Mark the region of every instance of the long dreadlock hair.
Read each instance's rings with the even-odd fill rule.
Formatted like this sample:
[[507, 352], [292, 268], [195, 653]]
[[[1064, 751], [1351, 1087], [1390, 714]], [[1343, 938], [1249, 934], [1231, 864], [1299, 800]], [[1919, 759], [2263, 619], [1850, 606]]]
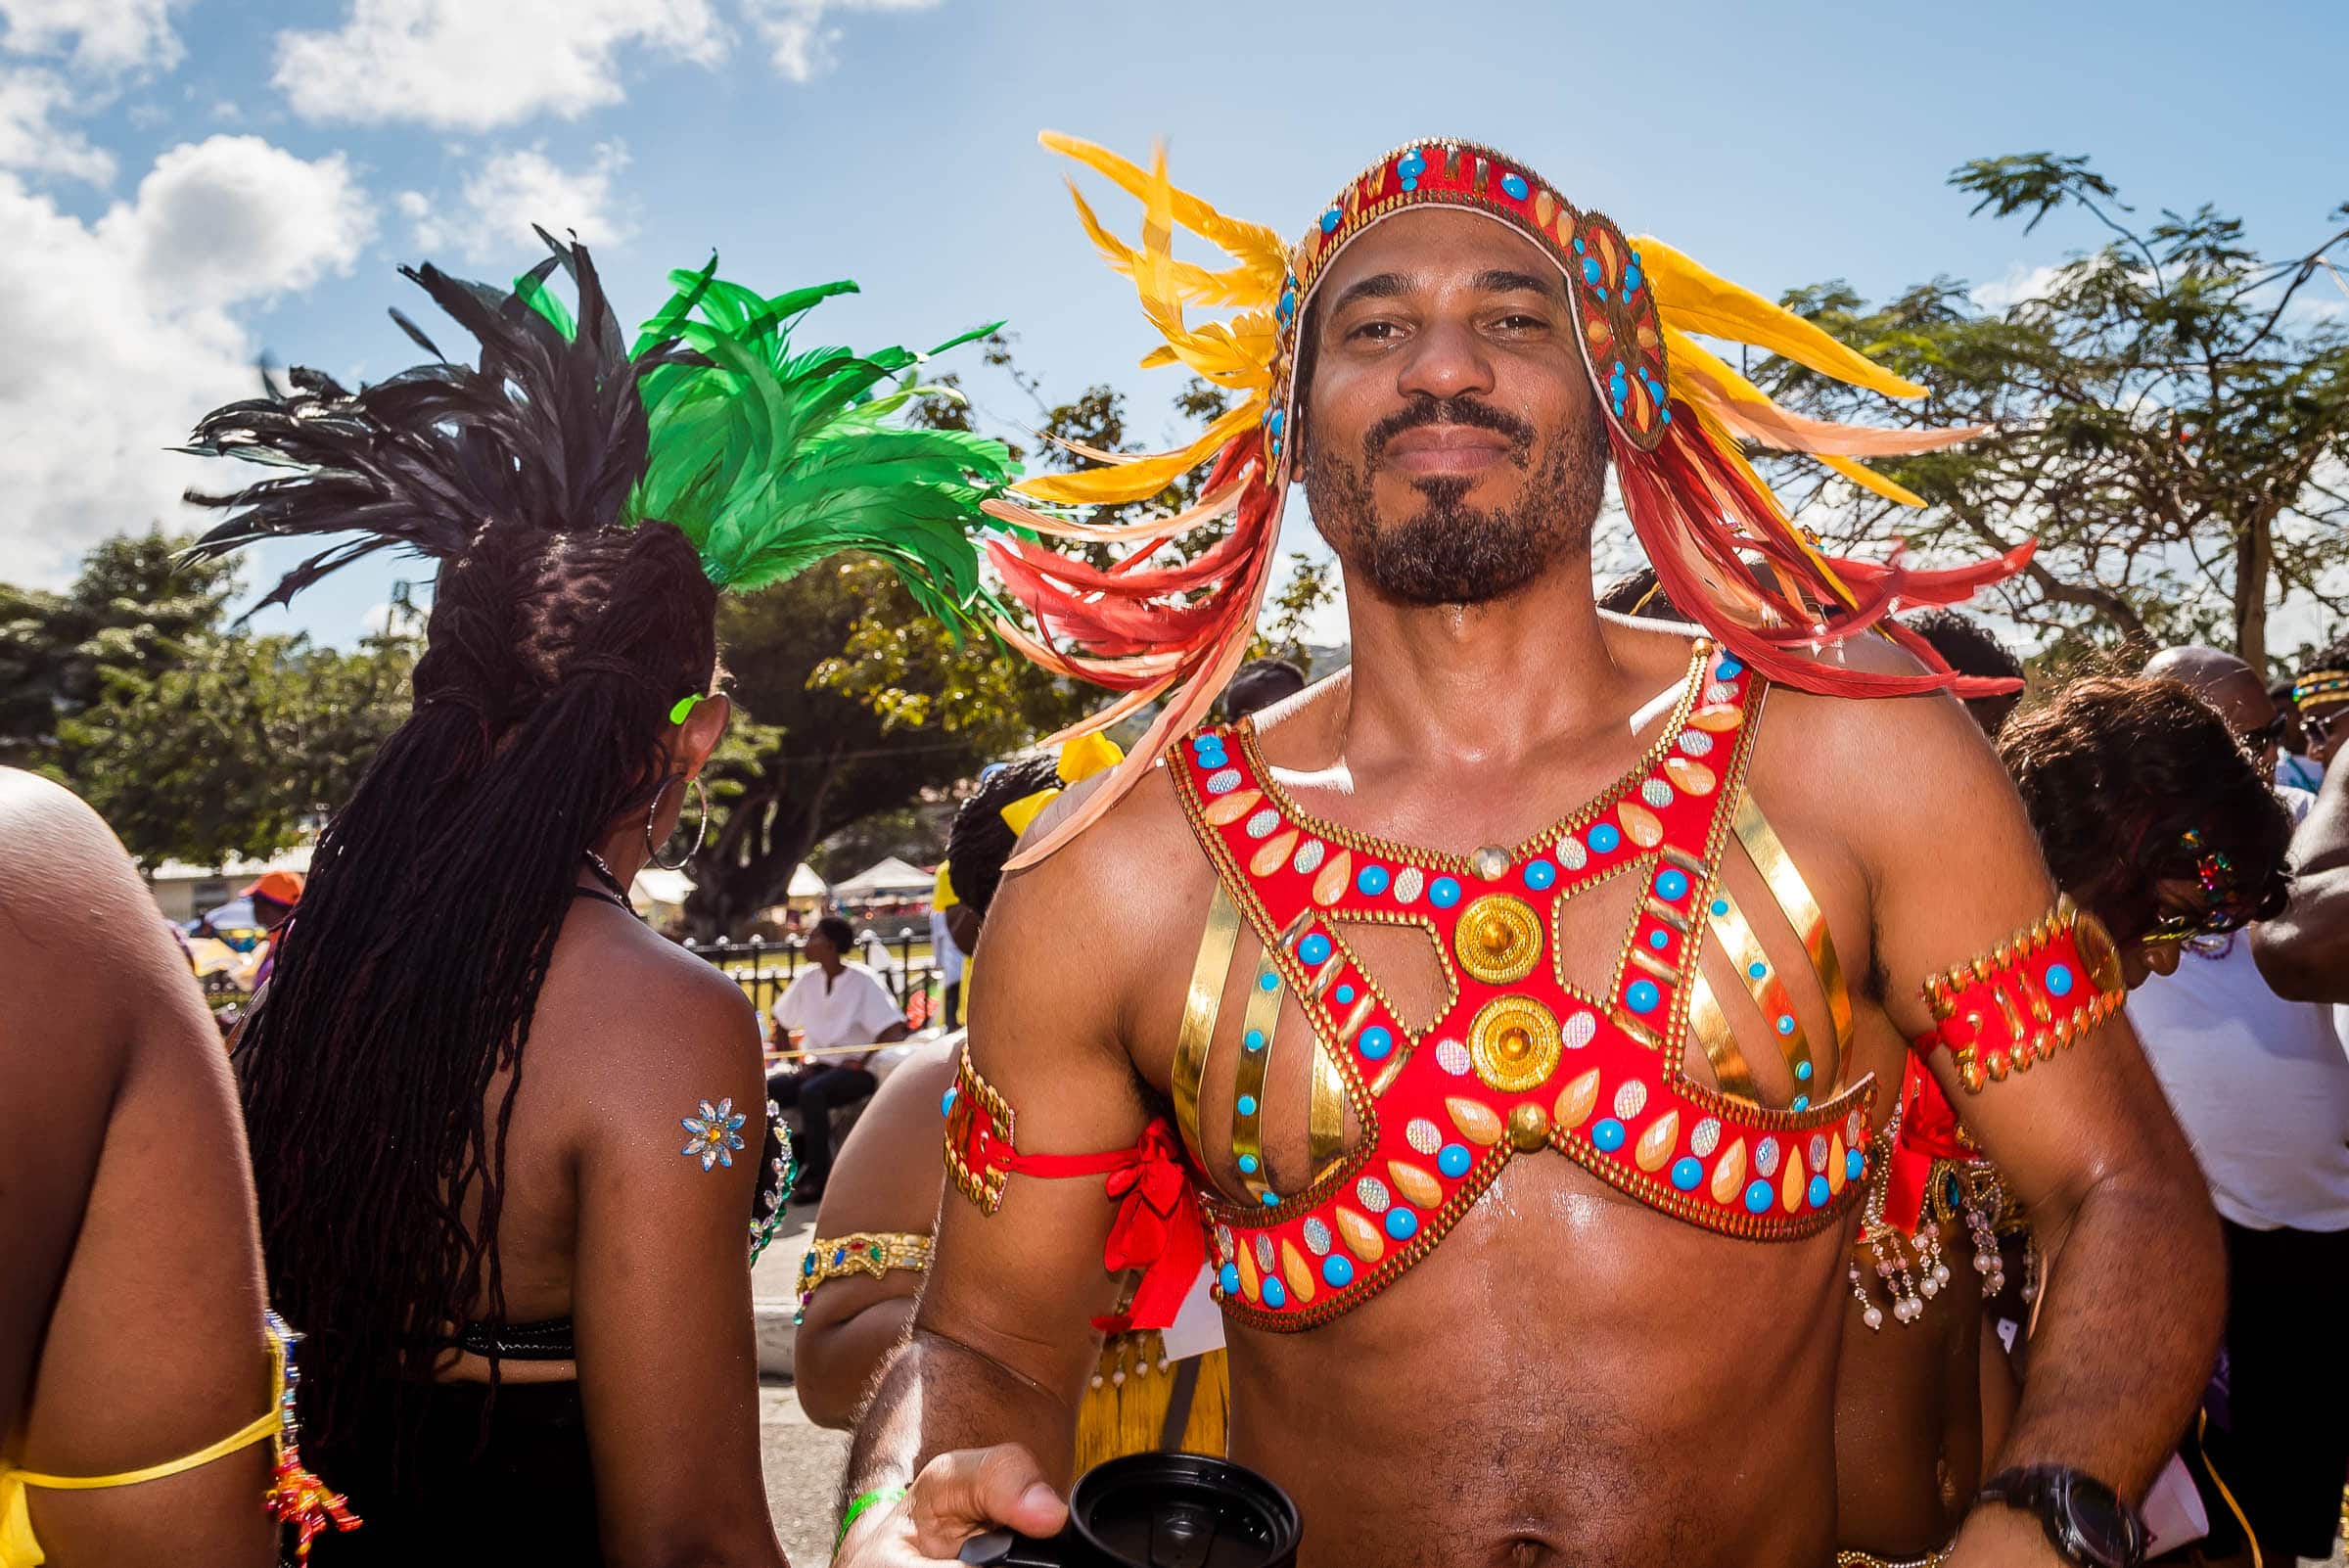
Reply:
[[[210, 556], [265, 535], [362, 533], [298, 566], [263, 603], [279, 602], [338, 565], [390, 546], [441, 561], [410, 717], [386, 741], [349, 801], [321, 835], [302, 903], [236, 1052], [273, 1300], [311, 1336], [302, 1387], [312, 1442], [324, 1450], [351, 1441], [389, 1399], [394, 1432], [412, 1433], [429, 1366], [479, 1303], [503, 1317], [498, 1247], [507, 1139], [535, 1004], [585, 852], [617, 817], [645, 809], [669, 783], [663, 743], [670, 704], [707, 689], [715, 666], [714, 590], [689, 538], [666, 522], [622, 526], [622, 506], [645, 465], [646, 418], [637, 377], [674, 357], [666, 344], [627, 350], [585, 251], [552, 243], [556, 254], [512, 293], [455, 281], [428, 266], [407, 273], [481, 342], [479, 367], [451, 362], [402, 318], [434, 361], [353, 393], [312, 370], [205, 418], [190, 449], [272, 464], [289, 471], [229, 495], [190, 497], [234, 514], [196, 547]], [[560, 264], [578, 284], [577, 327], [568, 332], [525, 299]]]

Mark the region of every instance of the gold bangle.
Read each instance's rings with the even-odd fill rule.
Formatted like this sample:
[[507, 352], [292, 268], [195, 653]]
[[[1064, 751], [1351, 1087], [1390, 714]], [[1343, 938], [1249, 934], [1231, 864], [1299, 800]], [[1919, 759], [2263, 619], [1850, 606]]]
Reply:
[[816, 1238], [804, 1258], [800, 1277], [800, 1301], [803, 1308], [816, 1287], [831, 1280], [863, 1273], [878, 1280], [893, 1268], [920, 1272], [930, 1268], [935, 1239], [928, 1233], [856, 1233], [829, 1239]]

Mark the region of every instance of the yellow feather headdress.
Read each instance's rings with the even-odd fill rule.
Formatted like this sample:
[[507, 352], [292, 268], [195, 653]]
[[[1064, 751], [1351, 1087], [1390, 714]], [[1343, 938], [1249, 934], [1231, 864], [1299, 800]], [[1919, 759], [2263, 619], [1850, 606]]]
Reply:
[[[1044, 667], [1126, 694], [1078, 730], [1096, 729], [1164, 699], [1167, 707], [1109, 785], [1014, 864], [1039, 859], [1105, 810], [1174, 737], [1200, 720], [1243, 656], [1267, 583], [1291, 466], [1286, 436], [1295, 419], [1297, 340], [1316, 284], [1351, 240], [1393, 213], [1432, 205], [1475, 211], [1506, 224], [1539, 245], [1566, 277], [1586, 365], [1600, 398], [1626, 509], [1671, 599], [1769, 679], [1846, 696], [1974, 689], [1887, 615], [1895, 604], [1952, 603], [2022, 568], [2030, 549], [1950, 572], [1830, 557], [1789, 520], [1744, 455], [1743, 443], [1812, 455], [1858, 485], [1910, 506], [1922, 501], [1860, 460], [1941, 448], [1982, 434], [1979, 429], [1900, 430], [1819, 422], [1786, 411], [1695, 338], [1727, 340], [1786, 357], [1821, 375], [1901, 398], [1923, 392], [1800, 317], [1715, 274], [1651, 236], [1626, 237], [1607, 216], [1576, 208], [1526, 165], [1484, 146], [1453, 140], [1419, 142], [1388, 154], [1345, 186], [1294, 248], [1268, 228], [1231, 218], [1168, 180], [1163, 146], [1147, 170], [1092, 143], [1046, 131], [1041, 144], [1093, 169], [1143, 205], [1139, 244], [1120, 240], [1071, 182], [1081, 225], [1109, 264], [1133, 283], [1145, 316], [1163, 341], [1142, 365], [1179, 364], [1234, 395], [1233, 406], [1183, 448], [1152, 455], [1091, 453], [1099, 467], [1025, 480], [1014, 490], [1027, 501], [1059, 508], [1150, 500], [1176, 479], [1212, 462], [1196, 505], [1176, 516], [1105, 530], [1006, 497], [987, 503], [993, 516], [1044, 536], [1139, 546], [1106, 571], [1019, 537], [990, 545], [1009, 591], [1036, 615], [1043, 641], [1007, 627], [1012, 643]], [[1921, 676], [1865, 672], [1819, 663], [1809, 650], [1872, 626], [1894, 638], [1926, 665]], [[1148, 559], [1168, 537], [1229, 518], [1231, 533], [1182, 568], [1152, 569]], [[1173, 257], [1176, 226], [1219, 248], [1233, 263], [1219, 270]], [[1192, 320], [1190, 309], [1233, 311], [1226, 319]]]

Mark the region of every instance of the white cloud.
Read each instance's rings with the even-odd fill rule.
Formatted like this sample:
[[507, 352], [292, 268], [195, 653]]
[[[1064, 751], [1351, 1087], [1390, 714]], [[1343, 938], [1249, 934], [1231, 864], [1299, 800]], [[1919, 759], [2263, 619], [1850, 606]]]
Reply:
[[842, 27], [826, 24], [826, 15], [892, 12], [902, 13], [935, 9], [942, 0], [745, 0], [745, 9], [752, 25], [768, 49], [774, 69], [790, 80], [804, 83], [834, 67]]
[[569, 231], [592, 247], [623, 243], [636, 229], [615, 193], [616, 177], [628, 161], [623, 144], [611, 140], [595, 147], [589, 161], [577, 169], [564, 169], [537, 147], [494, 155], [466, 180], [457, 203], [448, 207], [421, 192], [405, 191], [394, 199], [399, 212], [410, 221], [413, 244], [428, 256], [457, 253], [477, 261], [542, 253], [532, 229], [533, 223], [560, 237]]
[[623, 99], [620, 60], [655, 55], [714, 66], [725, 54], [725, 31], [705, 0], [354, 0], [348, 19], [336, 32], [287, 30], [278, 35], [274, 81], [302, 118], [372, 123], [404, 121], [480, 130], [511, 125], [546, 113], [570, 119]]
[[115, 170], [113, 158], [78, 132], [57, 123], [56, 115], [73, 106], [74, 95], [63, 79], [45, 69], [0, 67], [0, 168], [60, 175], [100, 185], [110, 182]]
[[0, 491], [12, 498], [0, 533], [12, 579], [50, 584], [69, 578], [78, 554], [106, 535], [159, 520], [182, 528], [194, 520], [176, 499], [189, 484], [222, 483], [195, 460], [168, 452], [207, 407], [253, 392], [258, 346], [231, 310], [347, 269], [372, 233], [373, 217], [340, 157], [305, 161], [253, 137], [217, 137], [164, 153], [129, 199], [86, 225], [10, 173], [1, 173], [0, 340], [10, 344], [14, 373], [0, 383]]
[[1978, 285], [1970, 291], [1970, 299], [1978, 308], [1995, 311], [2006, 309], [2016, 304], [2045, 298], [2050, 293], [2061, 268], [2053, 264], [2033, 265], [2020, 261], [2010, 264], [2003, 278]]
[[172, 8], [184, 9], [193, 0], [0, 0], [0, 47], [20, 54], [50, 55], [70, 52], [71, 64], [81, 71], [103, 74], [167, 69], [178, 63], [183, 49], [168, 21]]

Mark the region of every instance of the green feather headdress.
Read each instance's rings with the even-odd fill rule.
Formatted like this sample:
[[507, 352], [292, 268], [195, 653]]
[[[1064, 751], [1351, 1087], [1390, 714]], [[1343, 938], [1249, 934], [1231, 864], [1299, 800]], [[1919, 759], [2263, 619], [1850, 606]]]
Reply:
[[[836, 346], [795, 351], [790, 336], [816, 303], [857, 288], [845, 280], [770, 297], [715, 277], [716, 264], [669, 274], [673, 293], [627, 343], [585, 249], [541, 234], [553, 254], [507, 291], [453, 279], [430, 266], [402, 270], [480, 342], [479, 366], [453, 362], [397, 310], [392, 318], [434, 360], [351, 392], [317, 371], [295, 367], [284, 389], [264, 376], [263, 396], [218, 408], [199, 422], [188, 451], [262, 463], [276, 474], [226, 496], [190, 493], [189, 500], [230, 512], [190, 553], [208, 558], [268, 536], [345, 536], [287, 575], [263, 603], [280, 602], [338, 567], [386, 547], [449, 560], [490, 517], [521, 518], [557, 532], [665, 520], [689, 536], [714, 583], [740, 592], [767, 586], [843, 550], [884, 558], [925, 611], [959, 630], [1000, 608], [981, 581], [973, 533], [985, 524], [978, 506], [1018, 475], [1002, 443], [963, 432], [913, 427], [901, 417], [913, 399], [955, 395], [913, 379], [927, 356], [897, 346], [862, 354]], [[558, 267], [576, 282], [576, 313], [547, 285]], [[940, 344], [933, 355], [989, 334], [992, 324]]]

